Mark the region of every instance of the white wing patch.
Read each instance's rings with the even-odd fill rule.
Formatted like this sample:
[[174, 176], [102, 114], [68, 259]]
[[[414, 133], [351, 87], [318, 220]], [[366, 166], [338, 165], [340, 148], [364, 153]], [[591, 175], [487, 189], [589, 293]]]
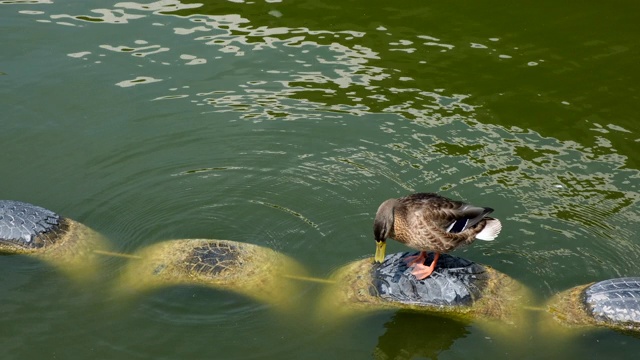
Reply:
[[494, 240], [499, 234], [502, 228], [500, 221], [497, 219], [491, 219], [486, 222], [485, 228], [481, 232], [476, 235], [476, 239], [488, 241]]

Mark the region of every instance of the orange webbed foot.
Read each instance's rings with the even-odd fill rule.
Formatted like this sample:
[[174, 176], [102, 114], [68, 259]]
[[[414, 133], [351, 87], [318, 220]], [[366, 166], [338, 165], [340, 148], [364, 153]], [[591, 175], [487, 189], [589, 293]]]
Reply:
[[417, 264], [423, 264], [426, 259], [426, 251], [423, 251], [416, 255], [406, 257], [403, 261], [407, 264], [408, 268]]
[[417, 263], [414, 267], [413, 271], [410, 273], [415, 276], [417, 280], [422, 280], [430, 276], [434, 270], [440, 255], [439, 253], [435, 253], [434, 258], [431, 264], [432, 265], [427, 266], [422, 264], [423, 263]]

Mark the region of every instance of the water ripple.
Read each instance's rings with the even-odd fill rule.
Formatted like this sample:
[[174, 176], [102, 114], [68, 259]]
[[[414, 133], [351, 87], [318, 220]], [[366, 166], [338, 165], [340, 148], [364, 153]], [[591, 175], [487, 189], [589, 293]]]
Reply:
[[[534, 77], [537, 71], [553, 71], [541, 48], [496, 36], [462, 37], [430, 31], [407, 34], [382, 23], [365, 29], [346, 26], [332, 30], [286, 23], [286, 14], [277, 18], [265, 11], [268, 21], [244, 12], [220, 11], [206, 4], [186, 4], [176, 1], [160, 1], [148, 4], [121, 2], [108, 9], [65, 8], [68, 14], [23, 10], [22, 14], [38, 21], [53, 21], [86, 29], [112, 22], [114, 33], [92, 44], [82, 44], [66, 53], [69, 61], [93, 61], [95, 69], [118, 68], [107, 81], [128, 92], [133, 85], [145, 84], [141, 97], [159, 108], [200, 115], [203, 120], [185, 127], [155, 119], [143, 120], [154, 129], [141, 141], [93, 162], [95, 169], [108, 173], [127, 163], [135, 168], [118, 180], [107, 177], [114, 185], [98, 195], [105, 207], [111, 202], [125, 203], [130, 199], [141, 203], [134, 209], [112, 204], [111, 209], [129, 219], [116, 222], [127, 234], [125, 248], [134, 248], [142, 243], [186, 234], [238, 238], [300, 253], [313, 248], [320, 238], [324, 244], [340, 244], [340, 237], [367, 238], [370, 231], [370, 218], [378, 203], [386, 198], [415, 191], [439, 191], [474, 202], [494, 203], [499, 217], [509, 220], [499, 245], [473, 247], [465, 251], [486, 253], [488, 260], [514, 267], [521, 277], [560, 278], [551, 265], [565, 266], [570, 262], [593, 277], [636, 272], [633, 259], [640, 255], [640, 246], [633, 240], [638, 228], [639, 171], [625, 168], [630, 158], [619, 152], [610, 135], [634, 136], [633, 130], [595, 117], [578, 126], [595, 135], [591, 143], [557, 139], [531, 129], [492, 123], [495, 113], [476, 99], [481, 95], [466, 92], [469, 73], [485, 68]], [[536, 98], [537, 104], [553, 103], [558, 109], [577, 110], [576, 100], [525, 88], [521, 91]], [[342, 213], [360, 214], [348, 219], [359, 223], [340, 224], [336, 209], [345, 204]], [[513, 94], [517, 90], [487, 87], [494, 97]], [[361, 255], [358, 245], [348, 244], [346, 254]], [[446, 72], [460, 72], [453, 83], [441, 75]], [[337, 256], [327, 268], [346, 260]], [[130, 182], [129, 187], [117, 188], [118, 181]], [[204, 199], [208, 188], [217, 199]], [[505, 123], [518, 123], [514, 113]], [[179, 150], [196, 156], [184, 159]], [[250, 229], [241, 224], [247, 220], [255, 226]], [[145, 189], [151, 194], [130, 196]], [[309, 260], [319, 255], [305, 253]]]

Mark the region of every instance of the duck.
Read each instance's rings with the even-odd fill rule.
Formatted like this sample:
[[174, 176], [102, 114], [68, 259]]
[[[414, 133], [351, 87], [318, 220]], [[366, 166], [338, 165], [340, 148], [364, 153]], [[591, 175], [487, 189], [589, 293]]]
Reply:
[[[411, 273], [419, 280], [427, 279], [433, 272], [441, 253], [447, 253], [459, 247], [473, 243], [476, 239], [487, 241], [494, 240], [500, 233], [502, 226], [500, 220], [487, 216], [495, 210], [488, 207], [479, 207], [460, 201], [450, 199], [435, 193], [416, 193], [400, 198], [394, 198], [384, 201], [379, 207], [376, 214], [373, 227], [376, 244], [374, 263], [382, 263], [385, 257], [386, 239], [391, 238], [421, 252], [417, 255], [404, 258], [408, 266], [413, 268]], [[434, 252], [434, 258], [430, 266], [424, 265], [428, 251]]]

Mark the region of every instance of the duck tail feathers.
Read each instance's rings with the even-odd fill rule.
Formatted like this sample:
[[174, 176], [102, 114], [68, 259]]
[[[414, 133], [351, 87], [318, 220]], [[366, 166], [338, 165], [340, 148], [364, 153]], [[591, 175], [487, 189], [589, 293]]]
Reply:
[[499, 220], [491, 218], [492, 219], [487, 219], [486, 224], [484, 228], [481, 232], [476, 235], [476, 239], [487, 241], [494, 240], [499, 234], [502, 228], [502, 226]]

